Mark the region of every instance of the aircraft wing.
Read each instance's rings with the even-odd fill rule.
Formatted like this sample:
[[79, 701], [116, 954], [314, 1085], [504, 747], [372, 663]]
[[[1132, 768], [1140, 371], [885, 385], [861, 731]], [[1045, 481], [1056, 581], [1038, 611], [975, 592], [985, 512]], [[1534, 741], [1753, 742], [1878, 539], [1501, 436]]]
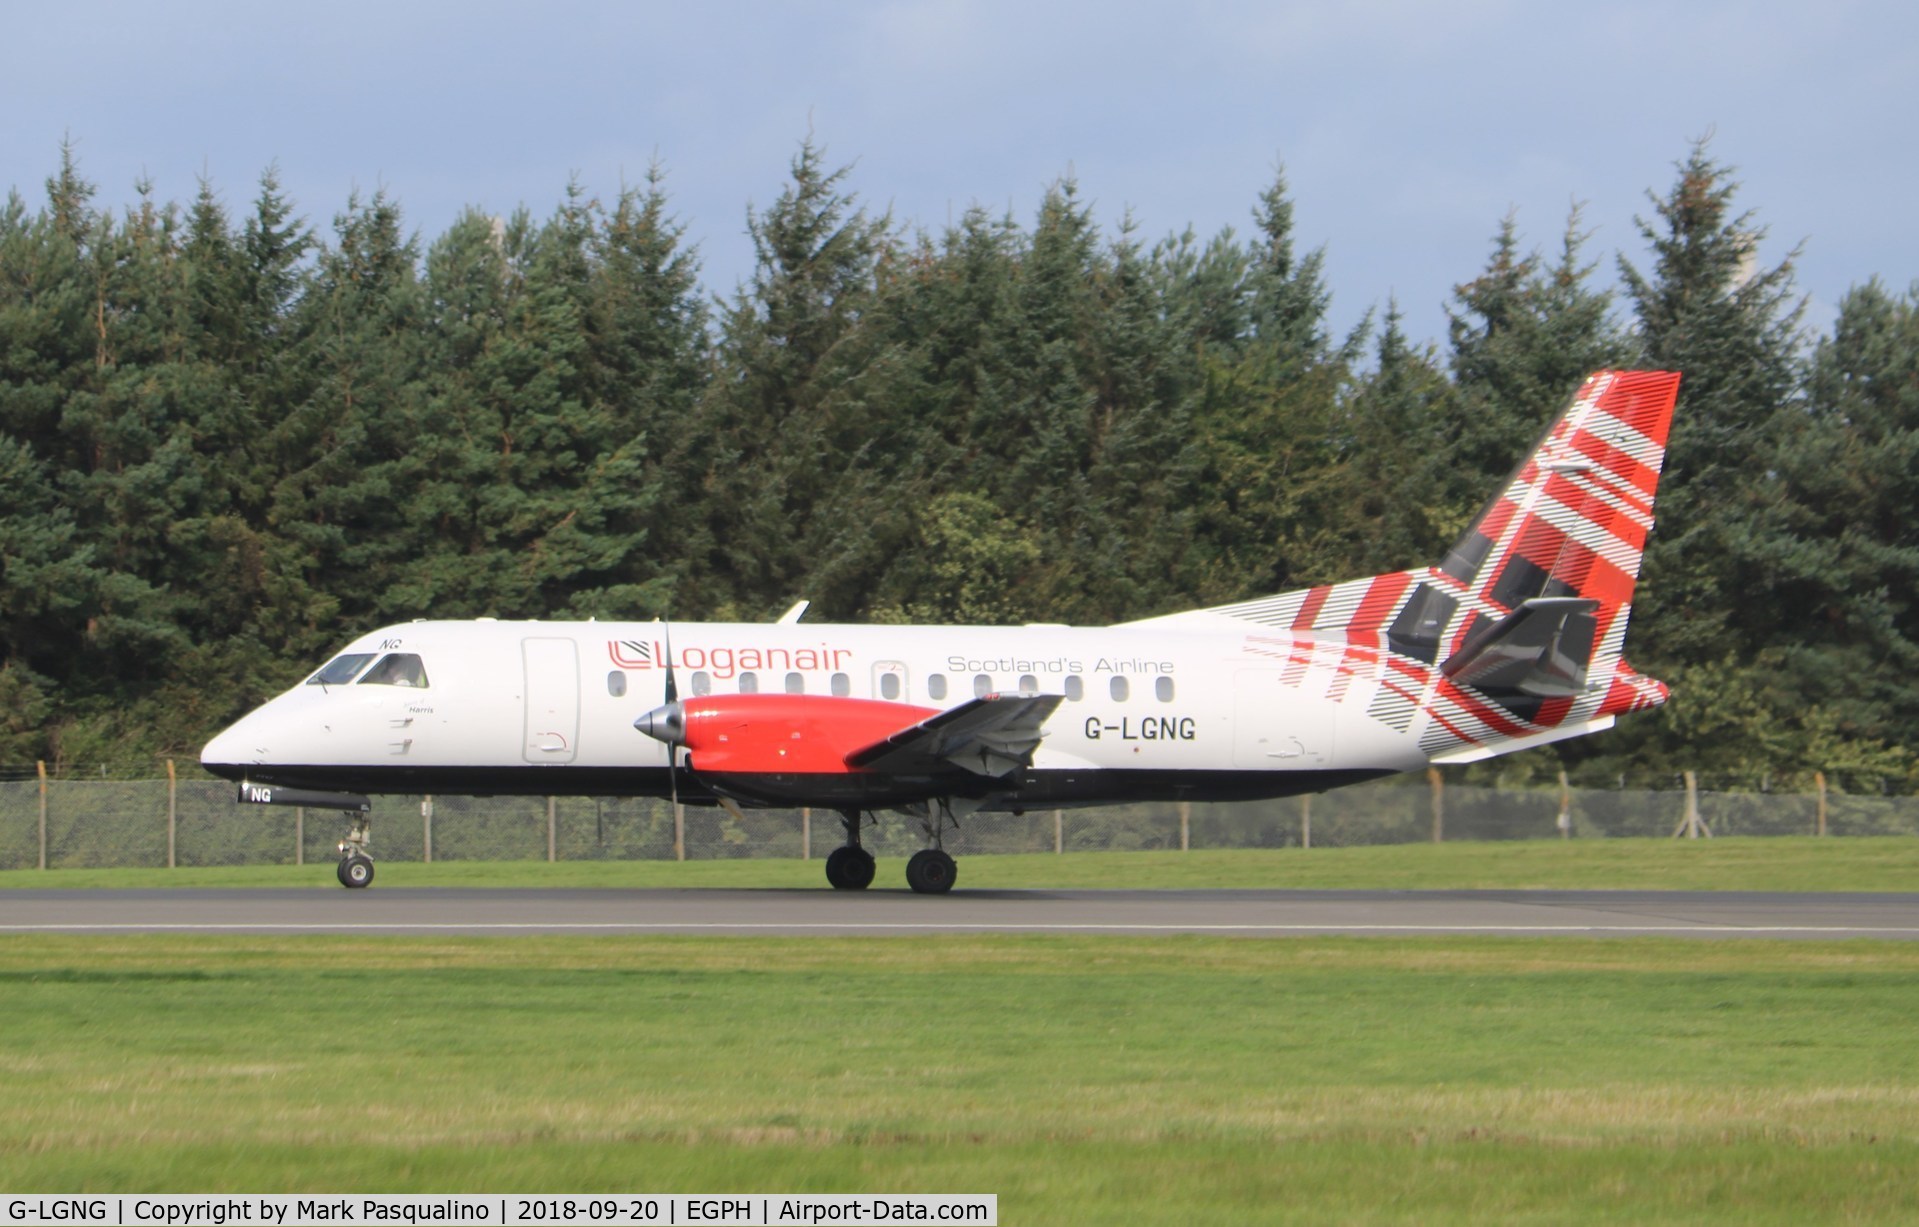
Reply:
[[921, 773], [953, 765], [986, 777], [1001, 778], [1030, 765], [1043, 736], [1042, 726], [1062, 700], [1062, 695], [989, 695], [944, 711], [846, 755], [848, 767], [883, 773]]

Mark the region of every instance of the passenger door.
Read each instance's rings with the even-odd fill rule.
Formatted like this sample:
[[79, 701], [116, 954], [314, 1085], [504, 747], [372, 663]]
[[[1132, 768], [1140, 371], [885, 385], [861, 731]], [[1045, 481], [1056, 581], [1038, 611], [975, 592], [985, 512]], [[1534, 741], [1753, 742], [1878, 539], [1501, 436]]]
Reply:
[[525, 709], [523, 757], [530, 763], [570, 763], [576, 758], [580, 721], [580, 692], [578, 650], [572, 639], [554, 638], [524, 638], [522, 645], [525, 680]]

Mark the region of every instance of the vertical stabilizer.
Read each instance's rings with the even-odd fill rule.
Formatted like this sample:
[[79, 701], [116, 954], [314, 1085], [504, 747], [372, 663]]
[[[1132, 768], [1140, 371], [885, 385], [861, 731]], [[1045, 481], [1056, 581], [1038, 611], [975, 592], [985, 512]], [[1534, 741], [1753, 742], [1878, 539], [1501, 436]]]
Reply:
[[1653, 520], [1653, 504], [1680, 377], [1674, 372], [1604, 372], [1591, 376], [1504, 487], [1447, 555], [1439, 570], [1498, 608], [1513, 611], [1533, 597], [1588, 597], [1615, 611], [1629, 604]]
[[1465, 761], [1607, 727], [1615, 715], [1657, 706], [1668, 696], [1663, 684], [1632, 671], [1621, 656], [1633, 593], [1652, 526], [1655, 495], [1681, 376], [1672, 372], [1601, 371], [1589, 377], [1439, 565], [1311, 588], [1155, 620], [1149, 624], [1212, 625], [1226, 618], [1250, 624], [1245, 650], [1249, 655], [1287, 660], [1299, 666], [1298, 686], [1366, 705], [1367, 716], [1417, 739], [1421, 751], [1433, 761]]

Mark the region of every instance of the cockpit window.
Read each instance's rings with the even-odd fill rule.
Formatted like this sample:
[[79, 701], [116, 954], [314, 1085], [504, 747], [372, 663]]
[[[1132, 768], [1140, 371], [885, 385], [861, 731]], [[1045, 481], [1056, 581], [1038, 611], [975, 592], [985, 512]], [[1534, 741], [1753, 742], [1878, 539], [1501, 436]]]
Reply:
[[307, 685], [342, 685], [350, 682], [375, 656], [371, 653], [354, 653], [341, 655], [330, 662], [309, 679]]
[[421, 688], [427, 687], [428, 683], [422, 660], [418, 655], [407, 653], [393, 653], [385, 656], [358, 681], [362, 685], [371, 684]]

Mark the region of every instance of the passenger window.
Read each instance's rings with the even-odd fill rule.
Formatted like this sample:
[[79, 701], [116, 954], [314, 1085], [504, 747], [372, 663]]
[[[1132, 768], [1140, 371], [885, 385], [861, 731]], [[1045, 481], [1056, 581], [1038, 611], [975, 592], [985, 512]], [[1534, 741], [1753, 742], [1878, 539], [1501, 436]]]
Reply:
[[798, 695], [805, 693], [804, 676], [798, 672], [789, 672], [785, 677], [784, 688], [786, 693]]
[[846, 673], [838, 672], [831, 675], [830, 684], [831, 694], [838, 697], [846, 697], [850, 695], [850, 678]]
[[616, 697], [623, 697], [627, 691], [627, 679], [623, 670], [615, 670], [608, 673], [606, 681], [609, 695]]
[[902, 692], [901, 677], [896, 673], [887, 672], [881, 675], [880, 682], [881, 698], [890, 701], [897, 701], [900, 697]]
[[1078, 702], [1084, 698], [1084, 686], [1082, 678], [1076, 675], [1066, 677], [1064, 681], [1064, 693], [1069, 701]]
[[1025, 693], [1037, 693], [1039, 689], [1039, 683], [1034, 675], [1021, 675], [1018, 684], [1018, 691]]
[[1155, 690], [1156, 696], [1161, 703], [1171, 703], [1175, 696], [1174, 680], [1167, 676], [1159, 676], [1155, 682]]
[[359, 684], [388, 685], [406, 687], [425, 688], [428, 684], [422, 660], [417, 654], [393, 653], [384, 657], [360, 678]]
[[697, 696], [705, 696], [711, 694], [712, 682], [710, 674], [703, 670], [694, 672], [691, 677], [690, 682], [692, 693]]
[[928, 697], [934, 700], [943, 700], [947, 693], [947, 682], [945, 676], [940, 673], [933, 673], [928, 675], [926, 683]]
[[738, 678], [739, 694], [756, 694], [760, 690], [756, 673], [749, 671], [740, 674]]
[[975, 676], [973, 683], [973, 690], [976, 697], [985, 697], [993, 692], [993, 683], [990, 675], [981, 674]]
[[330, 662], [309, 679], [307, 684], [330, 685], [342, 685], [351, 681], [367, 663], [374, 658], [372, 653], [343, 654]]
[[1129, 687], [1127, 679], [1121, 675], [1115, 675], [1111, 680], [1109, 689], [1112, 700], [1119, 702], [1127, 701], [1129, 695]]

